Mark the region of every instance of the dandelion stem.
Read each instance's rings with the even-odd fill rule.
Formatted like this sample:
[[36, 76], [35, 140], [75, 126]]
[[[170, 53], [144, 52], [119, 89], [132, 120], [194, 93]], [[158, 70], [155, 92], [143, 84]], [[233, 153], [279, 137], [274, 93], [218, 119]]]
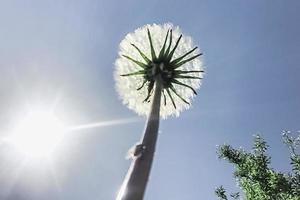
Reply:
[[161, 96], [162, 92], [161, 77], [158, 77], [155, 83], [154, 95], [151, 107], [151, 110], [147, 120], [145, 129], [144, 134], [141, 140], [141, 145], [144, 145], [145, 148], [141, 156], [133, 158], [133, 160], [117, 197], [117, 200], [142, 200], [143, 198], [151, 169], [153, 159], [158, 135], [159, 122], [160, 110]]

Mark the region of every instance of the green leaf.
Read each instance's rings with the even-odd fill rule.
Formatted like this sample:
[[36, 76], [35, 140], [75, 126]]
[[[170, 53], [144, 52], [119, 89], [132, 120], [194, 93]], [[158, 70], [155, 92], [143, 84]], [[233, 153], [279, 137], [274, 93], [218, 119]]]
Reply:
[[[299, 170], [283, 173], [275, 170], [269, 166], [271, 157], [267, 156], [268, 144], [259, 135], [255, 136], [253, 148], [251, 152], [246, 152], [241, 148], [236, 149], [226, 144], [218, 148], [218, 152], [219, 158], [226, 159], [228, 162], [233, 164], [235, 169], [234, 174], [238, 185], [240, 186], [243, 193], [243, 197], [248, 200], [300, 200], [300, 175]], [[295, 146], [294, 140], [285, 134], [283, 136], [284, 143], [288, 142], [288, 143]], [[296, 154], [295, 155], [292, 150], [291, 155], [292, 162], [294, 158], [299, 159], [300, 164], [300, 155]], [[218, 189], [218, 193], [216, 193], [219, 197], [223, 195], [225, 190], [221, 189]], [[237, 193], [229, 195], [234, 199], [239, 199], [240, 195]], [[293, 162], [291, 164], [293, 168]]]
[[221, 186], [215, 189], [215, 193], [219, 198], [221, 200], [228, 200], [226, 193], [226, 190], [222, 187], [224, 186]]

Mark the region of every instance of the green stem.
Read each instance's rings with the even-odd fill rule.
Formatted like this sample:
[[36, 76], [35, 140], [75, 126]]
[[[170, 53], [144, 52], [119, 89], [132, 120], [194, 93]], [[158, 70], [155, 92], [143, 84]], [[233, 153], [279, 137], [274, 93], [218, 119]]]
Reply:
[[161, 94], [162, 92], [161, 77], [157, 77], [153, 100], [152, 103], [150, 113], [147, 120], [145, 129], [144, 134], [141, 140], [141, 144], [144, 145], [145, 149], [140, 157], [135, 157], [132, 162], [118, 195], [116, 200], [142, 200], [145, 192], [151, 169], [152, 164], [155, 151], [156, 143], [158, 135], [159, 124], [160, 114]]

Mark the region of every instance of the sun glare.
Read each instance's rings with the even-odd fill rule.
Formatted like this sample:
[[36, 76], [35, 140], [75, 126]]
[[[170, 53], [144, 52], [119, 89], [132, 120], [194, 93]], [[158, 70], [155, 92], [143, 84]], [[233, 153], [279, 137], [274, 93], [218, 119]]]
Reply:
[[22, 120], [17, 124], [13, 133], [7, 140], [11, 144], [20, 152], [27, 157], [34, 158], [46, 157], [51, 155], [51, 154], [62, 139], [65, 129], [63, 125], [55, 116], [52, 112], [46, 111], [33, 111], [26, 114]]
[[139, 118], [135, 118], [117, 119], [113, 120], [90, 123], [72, 126], [65, 126], [54, 114], [52, 109], [49, 110], [44, 108], [36, 107], [31, 107], [29, 111], [19, 117], [13, 128], [7, 137], [3, 138], [1, 141], [12, 146], [15, 151], [21, 156], [27, 159], [34, 160], [38, 160], [42, 158], [52, 158], [53, 154], [57, 149], [58, 145], [62, 142], [63, 137], [67, 136], [70, 132], [79, 131], [85, 129], [91, 129], [99, 127], [110, 126], [114, 125], [130, 123], [135, 122], [139, 120]]

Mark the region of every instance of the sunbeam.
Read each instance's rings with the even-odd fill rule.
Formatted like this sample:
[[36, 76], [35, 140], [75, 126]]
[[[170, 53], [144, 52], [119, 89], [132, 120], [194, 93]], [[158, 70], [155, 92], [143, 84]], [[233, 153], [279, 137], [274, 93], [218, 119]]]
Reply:
[[68, 132], [71, 131], [78, 131], [84, 129], [88, 129], [100, 127], [115, 125], [125, 124], [132, 123], [140, 121], [140, 118], [134, 117], [136, 118], [115, 119], [115, 120], [104, 121], [91, 123], [90, 123], [79, 125], [73, 127], [67, 128]]
[[4, 143], [10, 144], [13, 148], [27, 159], [33, 160], [37, 160], [43, 158], [48, 158], [52, 156], [52, 154], [59, 143], [61, 143], [64, 137], [71, 134], [75, 131], [80, 131], [86, 129], [90, 129], [108, 126], [118, 125], [132, 123], [137, 122], [142, 119], [136, 117], [134, 118], [117, 119], [90, 123], [78, 125], [67, 127], [56, 117], [52, 111], [45, 110], [39, 109], [33, 109], [21, 118], [23, 119], [16, 124], [14, 130], [5, 138], [0, 141], [0, 145]]

